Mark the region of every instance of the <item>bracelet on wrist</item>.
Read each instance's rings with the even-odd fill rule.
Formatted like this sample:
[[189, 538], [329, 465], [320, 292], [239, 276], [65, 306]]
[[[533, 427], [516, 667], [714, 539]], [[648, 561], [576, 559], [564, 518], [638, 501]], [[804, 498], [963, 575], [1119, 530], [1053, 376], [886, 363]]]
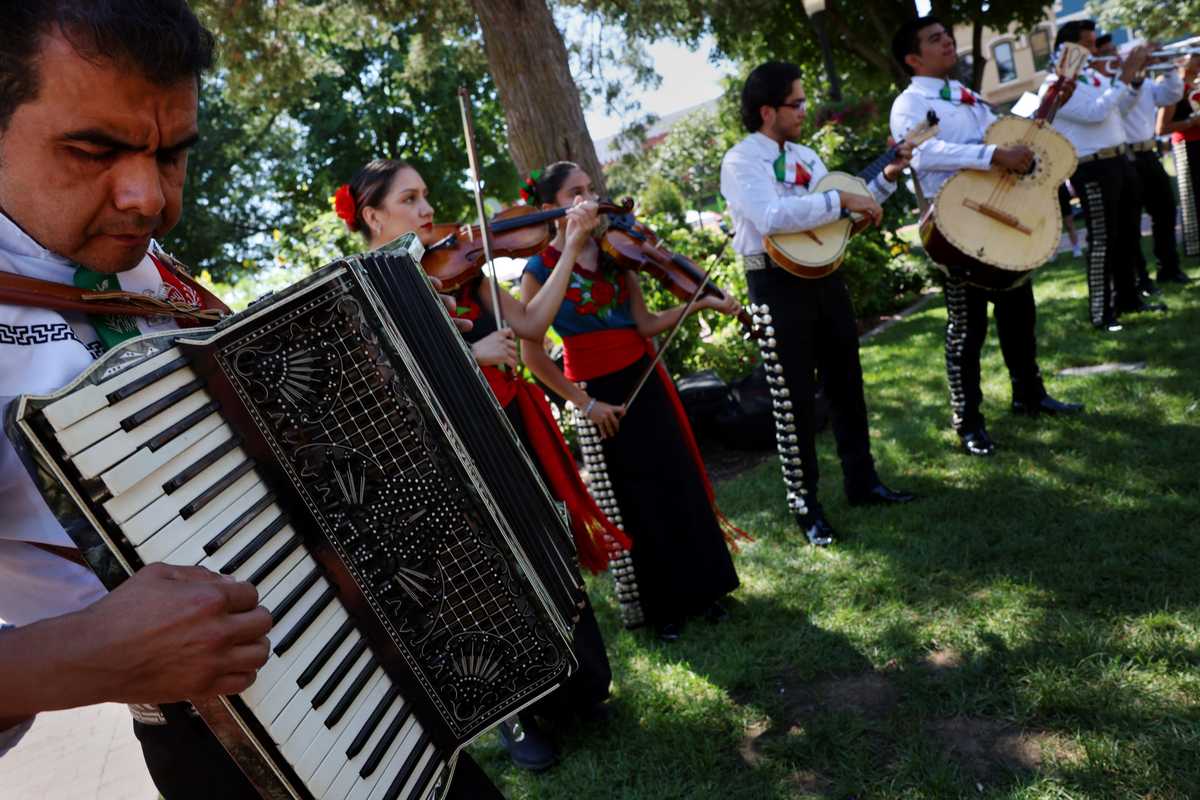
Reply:
[[597, 400], [594, 398], [590, 398], [585, 408], [584, 413], [585, 416], [590, 416], [590, 415], [596, 404]]

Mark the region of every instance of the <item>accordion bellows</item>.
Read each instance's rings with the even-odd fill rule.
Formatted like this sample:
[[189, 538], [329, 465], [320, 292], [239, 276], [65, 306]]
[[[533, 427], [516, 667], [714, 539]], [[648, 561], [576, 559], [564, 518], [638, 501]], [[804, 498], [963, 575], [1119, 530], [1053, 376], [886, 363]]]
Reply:
[[147, 562], [198, 564], [254, 582], [274, 621], [271, 657], [248, 692], [196, 707], [266, 797], [421, 798], [440, 796], [449, 781], [457, 751], [474, 738], [558, 686], [575, 667], [570, 638], [581, 595], [573, 542], [562, 518], [419, 266], [404, 250], [341, 260], [211, 328], [134, 339], [109, 352], [74, 383], [51, 396], [20, 398], [10, 420], [30, 446], [29, 463], [49, 504], [110, 590]]

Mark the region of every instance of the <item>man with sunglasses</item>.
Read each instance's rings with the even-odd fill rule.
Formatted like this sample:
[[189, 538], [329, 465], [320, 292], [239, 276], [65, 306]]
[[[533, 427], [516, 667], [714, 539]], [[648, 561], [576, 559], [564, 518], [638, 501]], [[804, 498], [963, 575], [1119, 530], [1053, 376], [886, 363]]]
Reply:
[[830, 400], [833, 429], [843, 470], [845, 495], [851, 504], [901, 503], [914, 499], [912, 494], [890, 490], [880, 481], [871, 455], [855, 315], [848, 289], [840, 271], [819, 279], [802, 279], [777, 266], [765, 252], [763, 236], [810, 230], [851, 214], [861, 215], [877, 225], [883, 220], [880, 204], [890, 196], [912, 153], [909, 146], [901, 146], [899, 156], [869, 185], [873, 198], [840, 191], [813, 192], [827, 170], [814, 150], [796, 143], [803, 131], [807, 101], [796, 65], [780, 62], [767, 62], [751, 72], [742, 91], [741, 116], [749, 135], [726, 153], [721, 169], [721, 190], [735, 225], [733, 247], [743, 258], [753, 311], [765, 327], [764, 359], [771, 373], [778, 446], [789, 507], [811, 545], [830, 545], [835, 535], [818, 501], [813, 401], [818, 373]]

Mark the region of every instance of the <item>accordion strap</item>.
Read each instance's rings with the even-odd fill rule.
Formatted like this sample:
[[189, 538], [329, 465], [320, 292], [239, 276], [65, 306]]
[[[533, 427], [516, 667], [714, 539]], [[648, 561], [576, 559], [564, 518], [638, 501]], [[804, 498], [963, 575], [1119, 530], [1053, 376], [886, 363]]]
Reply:
[[181, 270], [173, 260], [155, 258], [180, 280], [188, 284], [197, 291], [207, 307], [163, 300], [145, 295], [122, 291], [94, 292], [63, 284], [8, 273], [0, 272], [0, 304], [5, 304], [98, 315], [140, 316], [144, 317], [167, 316], [196, 323], [212, 324], [228, 313], [228, 308], [210, 292]]

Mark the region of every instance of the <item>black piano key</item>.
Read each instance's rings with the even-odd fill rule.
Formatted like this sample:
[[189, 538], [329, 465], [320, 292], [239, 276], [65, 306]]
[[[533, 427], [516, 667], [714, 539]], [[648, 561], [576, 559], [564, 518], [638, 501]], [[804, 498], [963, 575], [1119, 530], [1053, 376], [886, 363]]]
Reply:
[[271, 556], [249, 576], [248, 582], [256, 587], [288, 558], [287, 557], [302, 543], [300, 537], [294, 534]]
[[202, 379], [197, 378], [178, 388], [120, 421], [121, 428], [126, 431], [132, 431], [171, 406], [179, 402], [199, 390], [205, 385]]
[[430, 758], [414, 785], [414, 792], [411, 794], [415, 797], [423, 797], [427, 796], [427, 790], [430, 785], [438, 775], [443, 766], [442, 759], [436, 754]]
[[378, 662], [372, 654], [368, 659], [363, 668], [355, 678], [342, 696], [335, 705], [324, 723], [327, 728], [333, 728], [350, 708], [369, 680], [374, 671], [378, 666]]
[[223, 574], [230, 575], [243, 565], [288, 523], [288, 516], [281, 513], [274, 521], [258, 534], [227, 562], [219, 571]]
[[287, 613], [291, 611], [307, 591], [313, 587], [321, 576], [319, 568], [314, 568], [307, 576], [288, 593], [275, 609], [271, 611], [272, 625], [277, 624]]
[[133, 395], [149, 386], [149, 385], [186, 366], [189, 362], [186, 357], [181, 356], [106, 395], [106, 400], [110, 406]]
[[348, 618], [339, 628], [334, 635], [321, 649], [313, 661], [301, 674], [297, 680], [298, 686], [302, 688], [306, 686], [311, 682], [354, 629], [354, 621]]
[[314, 696], [312, 700], [313, 709], [319, 708], [329, 697], [367, 647], [366, 639], [360, 639], [345, 656], [338, 666]]
[[363, 749], [370, 738], [395, 700], [400, 696], [399, 686], [393, 684], [385, 694], [357, 734], [346, 751], [346, 759], [352, 759]]
[[[417, 743], [410, 751], [401, 768], [381, 800], [397, 800], [427, 748], [431, 737], [429, 731], [425, 729], [420, 736]], [[430, 760], [436, 760], [435, 756]]]
[[365, 779], [374, 773], [391, 745], [411, 716], [410, 712], [411, 706], [409, 702], [404, 702], [396, 716], [360, 769], [360, 777]]
[[254, 468], [254, 461], [246, 460], [237, 466], [229, 473], [221, 478], [192, 501], [180, 510], [180, 517], [186, 520], [201, 510], [210, 502], [221, 494], [240, 478]]
[[336, 589], [330, 586], [320, 595], [316, 601], [300, 618], [296, 623], [279, 641], [272, 651], [278, 656], [287, 652], [304, 633], [313, 622], [328, 606], [336, 596]]
[[215, 537], [203, 546], [204, 551], [207, 556], [211, 556], [226, 543], [252, 520], [274, 503], [275, 497], [269, 491], [265, 496], [256, 502], [252, 507], [241, 514]]
[[165, 429], [147, 442], [146, 447], [150, 452], [155, 452], [160, 449], [183, 433], [187, 431], [220, 408], [219, 402], [210, 401], [175, 424]]
[[171, 494], [239, 445], [240, 437], [234, 436], [228, 439], [187, 467], [174, 477], [164, 483], [161, 488], [165, 494]]

